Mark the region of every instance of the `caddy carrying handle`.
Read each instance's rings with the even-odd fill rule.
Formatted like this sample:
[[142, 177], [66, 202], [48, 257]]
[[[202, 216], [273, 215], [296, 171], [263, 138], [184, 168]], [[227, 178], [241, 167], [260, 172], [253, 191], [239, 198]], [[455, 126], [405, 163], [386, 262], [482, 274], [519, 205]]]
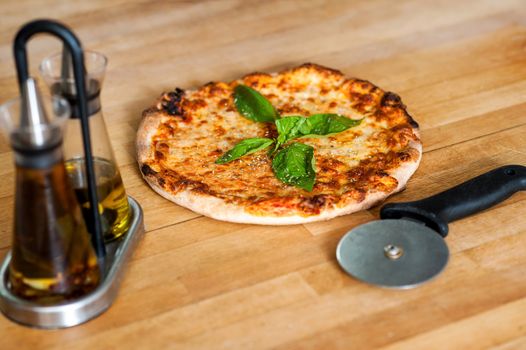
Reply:
[[24, 82], [29, 78], [28, 65], [26, 46], [29, 39], [36, 34], [43, 33], [51, 34], [59, 38], [68, 49], [72, 57], [73, 66], [76, 89], [79, 105], [85, 162], [86, 166], [86, 175], [88, 187], [88, 196], [90, 204], [90, 214], [94, 229], [94, 232], [90, 232], [92, 243], [102, 268], [106, 252], [102, 230], [101, 220], [98, 210], [98, 199], [92, 153], [87, 107], [87, 97], [85, 79], [84, 55], [80, 41], [67, 27], [55, 21], [49, 20], [36, 20], [28, 23], [21, 28], [16, 35], [13, 47], [19, 85], [21, 93]]

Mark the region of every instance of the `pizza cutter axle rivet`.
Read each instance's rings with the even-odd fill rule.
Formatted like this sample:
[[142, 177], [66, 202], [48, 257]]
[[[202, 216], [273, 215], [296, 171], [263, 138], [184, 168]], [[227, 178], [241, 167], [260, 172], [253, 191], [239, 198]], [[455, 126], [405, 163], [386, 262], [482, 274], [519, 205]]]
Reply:
[[384, 247], [384, 253], [386, 257], [392, 260], [396, 260], [400, 258], [403, 254], [404, 252], [402, 248], [395, 245], [390, 244]]

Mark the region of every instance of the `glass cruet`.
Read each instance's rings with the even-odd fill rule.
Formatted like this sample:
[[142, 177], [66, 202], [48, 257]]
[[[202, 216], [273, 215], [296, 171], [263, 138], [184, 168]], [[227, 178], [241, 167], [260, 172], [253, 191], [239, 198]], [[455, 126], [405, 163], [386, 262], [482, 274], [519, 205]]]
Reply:
[[[114, 240], [125, 234], [129, 228], [131, 216], [127, 197], [119, 170], [115, 160], [101, 108], [100, 93], [107, 64], [107, 58], [98, 52], [84, 51], [85, 68], [88, 111], [92, 142], [93, 159], [103, 235], [106, 242]], [[72, 112], [64, 138], [64, 146], [65, 164], [68, 176], [80, 204], [90, 232], [93, 231], [89, 218], [90, 203], [88, 197], [88, 187], [85, 175], [85, 162], [81, 131], [81, 125], [78, 101], [70, 54], [64, 46], [63, 52], [55, 54], [44, 59], [40, 65], [40, 71], [52, 93], [61, 96], [67, 100], [72, 107]]]
[[90, 242], [90, 237], [72, 188], [67, 180], [62, 148], [63, 128], [70, 115], [69, 104], [63, 98], [42, 99], [34, 80], [30, 77], [22, 84], [22, 97], [6, 103], [0, 107], [0, 125], [13, 150], [16, 168], [15, 205], [12, 250], [8, 276], [8, 286], [13, 293], [21, 298], [41, 304], [50, 304], [82, 296], [94, 290], [100, 282], [101, 277], [96, 255]]

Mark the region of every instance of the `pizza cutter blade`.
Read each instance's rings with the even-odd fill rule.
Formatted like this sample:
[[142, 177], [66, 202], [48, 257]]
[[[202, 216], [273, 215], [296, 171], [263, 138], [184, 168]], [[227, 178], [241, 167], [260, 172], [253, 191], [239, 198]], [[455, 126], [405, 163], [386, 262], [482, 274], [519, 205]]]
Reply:
[[339, 243], [337, 250], [337, 258], [340, 264], [345, 271], [356, 278], [365, 282], [385, 287], [396, 288], [411, 288], [432, 279], [444, 269], [448, 261], [449, 251], [445, 242], [437, 233], [421, 224], [402, 219], [400, 220], [378, 220], [360, 226], [346, 234]]
[[495, 169], [431, 197], [412, 202], [387, 204], [380, 211], [381, 220], [373, 221], [355, 228], [345, 234], [338, 244], [336, 252], [337, 260], [344, 271], [363, 282], [384, 287], [405, 289], [415, 287], [434, 278], [447, 266], [449, 251], [444, 239], [448, 232], [448, 223], [479, 212], [501, 202], [517, 192], [526, 189], [526, 166], [510, 165]]

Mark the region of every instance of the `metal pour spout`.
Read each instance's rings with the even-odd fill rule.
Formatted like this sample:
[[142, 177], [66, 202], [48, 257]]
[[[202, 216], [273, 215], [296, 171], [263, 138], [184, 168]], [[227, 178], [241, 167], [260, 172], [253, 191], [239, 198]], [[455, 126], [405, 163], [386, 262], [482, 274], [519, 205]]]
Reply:
[[35, 81], [33, 78], [29, 78], [23, 83], [22, 90], [22, 94], [20, 124], [19, 126], [22, 131], [23, 129], [24, 141], [29, 146], [36, 147], [40, 147], [46, 144], [49, 140], [49, 132], [45, 132], [49, 123], [49, 119], [44, 108], [39, 90]]

